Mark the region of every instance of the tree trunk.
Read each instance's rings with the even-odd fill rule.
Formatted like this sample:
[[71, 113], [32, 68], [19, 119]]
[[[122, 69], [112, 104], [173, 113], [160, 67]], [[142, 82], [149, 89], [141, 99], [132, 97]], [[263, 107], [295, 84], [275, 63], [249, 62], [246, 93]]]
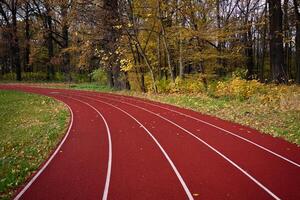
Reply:
[[29, 62], [30, 62], [29, 58], [30, 54], [30, 32], [29, 15], [29, 5], [30, 4], [26, 3], [25, 8], [25, 44], [24, 67], [24, 71], [28, 72], [32, 72], [32, 69]]
[[254, 66], [253, 57], [253, 43], [252, 39], [251, 26], [249, 26], [247, 32], [246, 34], [245, 32], [245, 36], [246, 50], [245, 48], [246, 57], [247, 75], [247, 79], [250, 80], [253, 78], [253, 70]]
[[139, 66], [138, 67], [138, 72], [140, 75], [140, 87], [141, 91], [145, 93], [146, 91], [145, 80], [144, 75], [144, 71], [142, 67], [141, 66], [141, 56], [138, 49], [137, 45], [134, 47], [136, 47], [137, 57], [137, 61]]
[[[62, 5], [62, 29], [63, 45], [63, 49], [66, 50], [69, 46], [69, 28], [67, 16], [68, 14], [68, 5]], [[63, 54], [63, 70], [66, 75], [66, 79], [69, 81], [71, 81], [72, 77], [71, 76], [70, 56], [69, 52], [65, 51]]]
[[131, 88], [130, 83], [128, 77], [128, 72], [124, 72], [125, 78], [124, 83], [125, 81], [125, 87], [123, 87], [127, 90], [130, 90]]
[[260, 71], [259, 78], [261, 82], [265, 82], [264, 75], [264, 69], [266, 53], [267, 45], [265, 44], [267, 44], [266, 40], [267, 30], [267, 14], [268, 4], [265, 5], [264, 16], [265, 20], [264, 18], [265, 23], [264, 21], [262, 40], [263, 40], [262, 43], [262, 51], [260, 67]]
[[183, 79], [184, 77], [184, 67], [182, 53], [183, 49], [182, 45], [183, 47], [183, 41], [181, 37], [181, 33], [180, 32], [179, 41], [179, 75], [180, 79]]
[[159, 78], [162, 79], [163, 75], [162, 65], [162, 61], [161, 58], [162, 60], [161, 51], [161, 42], [160, 35], [162, 34], [158, 33], [160, 34], [157, 34], [157, 56], [158, 64]]
[[120, 65], [118, 64], [114, 64], [112, 67], [112, 71], [114, 83], [114, 88], [120, 90], [118, 89], [122, 89], [121, 86], [122, 85], [120, 81]]
[[294, 0], [294, 7], [296, 18], [296, 83], [300, 84], [300, 17], [299, 8], [299, 4], [298, 0]]
[[52, 31], [53, 31], [52, 17], [50, 13], [50, 9], [47, 5], [46, 7], [47, 13], [46, 17], [47, 29], [47, 37], [46, 35], [47, 41], [48, 56], [47, 71], [47, 80], [52, 80], [54, 78], [55, 74], [54, 67], [52, 63], [51, 62], [54, 55], [53, 37]]
[[271, 78], [274, 82], [279, 83], [287, 83], [286, 66], [284, 66], [284, 57], [283, 42], [282, 19], [282, 15], [283, 15], [281, 7], [281, 1], [275, 0], [268, 0], [269, 8], [270, 34], [269, 32], [270, 38], [270, 61], [272, 74]]
[[264, 25], [263, 29], [265, 30], [263, 30], [262, 41], [263, 39], [262, 44], [262, 53], [261, 57], [260, 70], [259, 78], [261, 82], [262, 82], [266, 81], [264, 79], [264, 67], [265, 63], [266, 51], [266, 37], [267, 29], [267, 25]]
[[110, 88], [113, 88], [114, 87], [114, 83], [112, 71], [111, 69], [107, 69], [106, 71], [107, 75], [107, 83]]
[[21, 81], [22, 79], [21, 72], [20, 53], [19, 42], [17, 24], [17, 5], [15, 1], [13, 1], [11, 2], [12, 6], [12, 50], [12, 64], [16, 71], [16, 79], [17, 81]]
[[171, 59], [171, 57], [168, 44], [166, 38], [166, 33], [163, 21], [162, 22], [162, 17], [160, 7], [160, 1], [158, 1], [158, 14], [160, 22], [162, 35], [162, 39], [165, 50], [167, 61], [168, 66], [170, 73], [172, 82], [175, 82], [175, 77], [174, 70], [172, 66]]
[[[218, 38], [217, 43], [217, 48], [219, 56], [218, 56], [217, 60], [217, 64], [220, 66], [224, 67], [223, 62], [224, 64], [222, 57], [221, 59], [222, 53], [222, 45], [223, 47], [221, 40], [220, 42], [220, 38]], [[220, 0], [216, 0], [216, 8], [217, 24], [218, 30], [221, 31], [221, 23], [220, 8]]]
[[286, 72], [287, 78], [289, 77], [289, 73], [290, 59], [290, 54], [289, 49], [290, 51], [289, 42], [289, 30], [288, 7], [288, 0], [284, 0], [283, 11], [283, 29], [285, 41], [284, 44], [284, 66], [286, 66]]

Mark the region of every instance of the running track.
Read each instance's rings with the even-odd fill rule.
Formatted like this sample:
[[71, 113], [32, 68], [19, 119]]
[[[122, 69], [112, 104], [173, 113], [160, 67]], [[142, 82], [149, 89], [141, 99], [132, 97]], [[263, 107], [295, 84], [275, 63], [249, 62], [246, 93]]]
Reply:
[[11, 90], [16, 90], [50, 96], [65, 103], [69, 108], [71, 115], [70, 126], [63, 140], [47, 161], [41, 166], [39, 171], [28, 180], [26, 184], [17, 191], [15, 199], [45, 200], [52, 199], [182, 199], [300, 199], [300, 148], [283, 140], [266, 135], [246, 127], [192, 111], [172, 106], [131, 97], [102, 93], [30, 87], [23, 85], [0, 85], [0, 89]]

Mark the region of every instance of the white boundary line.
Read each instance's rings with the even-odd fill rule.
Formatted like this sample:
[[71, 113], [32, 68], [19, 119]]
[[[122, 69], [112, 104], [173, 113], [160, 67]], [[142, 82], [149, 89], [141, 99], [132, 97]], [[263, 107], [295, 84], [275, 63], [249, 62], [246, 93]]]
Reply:
[[[139, 106], [134, 105], [129, 103], [117, 100], [114, 100], [125, 104], [130, 105], [143, 110], [159, 117], [172, 124], [190, 135], [205, 145], [223, 158], [240, 171], [249, 178], [261, 188], [276, 200], [280, 200], [281, 199], [277, 196], [265, 186], [257, 180], [233, 161], [227, 157], [219, 151], [207, 143], [203, 140], [192, 133], [179, 125], [168, 119], [153, 112]], [[109, 99], [110, 98], [105, 98], [107, 99]], [[106, 97], [102, 97], [104, 98]], [[99, 101], [98, 99], [97, 101]]]
[[175, 165], [164, 149], [160, 144], [158, 141], [146, 127], [134, 117], [132, 115], [118, 107], [113, 105], [113, 104], [108, 103], [97, 99], [82, 95], [77, 95], [85, 98], [92, 99], [92, 100], [100, 102], [115, 108], [119, 110], [131, 118], [143, 128], [153, 140], [159, 148], [171, 166], [176, 175], [180, 182], [189, 200], [193, 200], [194, 199], [185, 182], [181, 175], [177, 169]]
[[47, 167], [59, 151], [61, 147], [62, 146], [69, 135], [71, 129], [73, 125], [73, 112], [69, 105], [60, 100], [56, 99], [57, 101], [61, 102], [68, 107], [69, 110], [71, 114], [71, 119], [69, 127], [66, 134], [65, 135], [63, 139], [60, 143], [58, 147], [56, 149], [51, 156], [43, 166], [34, 176], [26, 185], [18, 194], [14, 199], [15, 200], [19, 200], [22, 196], [35, 181]]
[[[149, 105], [154, 106], [170, 111], [178, 114], [189, 118], [197, 121], [208, 125], [220, 130], [238, 138], [247, 142], [263, 150], [268, 152], [275, 156], [284, 160], [298, 167], [300, 167], [300, 164], [297, 163], [277, 153], [250, 140], [243, 137], [232, 132], [215, 125], [200, 119], [194, 117], [184, 113], [174, 110], [161, 106], [151, 103], [137, 99], [130, 98], [133, 100], [131, 101], [138, 101]], [[123, 99], [127, 99], [127, 97], [123, 97], [122, 95]], [[116, 95], [114, 95], [108, 94], [113, 97]]]
[[88, 103], [85, 102], [75, 98], [68, 96], [64, 95], [60, 95], [80, 102], [90, 107], [97, 112], [97, 114], [101, 117], [105, 124], [107, 132], [109, 145], [109, 152], [108, 165], [106, 178], [104, 191], [103, 193], [102, 200], [106, 200], [108, 196], [109, 187], [111, 174], [112, 162], [112, 146], [111, 135], [109, 127], [107, 122], [103, 115], [93, 106]]

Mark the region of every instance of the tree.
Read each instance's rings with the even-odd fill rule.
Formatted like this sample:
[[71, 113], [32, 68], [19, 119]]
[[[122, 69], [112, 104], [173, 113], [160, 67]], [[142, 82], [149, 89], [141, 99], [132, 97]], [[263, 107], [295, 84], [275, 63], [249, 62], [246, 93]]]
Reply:
[[296, 81], [299, 85], [300, 83], [300, 19], [299, 4], [299, 0], [293, 0], [294, 4], [294, 7], [296, 19]]
[[11, 63], [12, 65], [12, 69], [14, 69], [16, 73], [16, 78], [17, 82], [22, 80], [21, 70], [20, 55], [19, 38], [18, 34], [17, 17], [17, 13], [19, 6], [20, 2], [17, 0], [12, 0], [8, 1], [4, 0], [0, 0], [0, 13], [5, 22], [5, 27], [8, 34], [8, 41], [9, 39], [11, 49], [10, 50], [10, 54], [12, 59]]
[[268, 0], [269, 8], [269, 12], [270, 30], [269, 34], [270, 38], [270, 61], [272, 73], [272, 75], [271, 79], [277, 83], [287, 83], [288, 80], [286, 67], [284, 64], [284, 60], [283, 39], [283, 32], [282, 25], [283, 13], [281, 7], [281, 1], [278, 1]]

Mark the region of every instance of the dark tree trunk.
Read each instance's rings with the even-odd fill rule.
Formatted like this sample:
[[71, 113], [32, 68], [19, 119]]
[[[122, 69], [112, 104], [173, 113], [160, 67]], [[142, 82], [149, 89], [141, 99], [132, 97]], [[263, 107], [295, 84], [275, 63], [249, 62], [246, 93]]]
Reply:
[[53, 33], [52, 32], [53, 30], [52, 17], [50, 13], [50, 9], [47, 5], [46, 7], [47, 11], [46, 19], [47, 29], [47, 37], [46, 35], [47, 41], [48, 56], [47, 71], [47, 78], [48, 80], [52, 80], [54, 78], [55, 74], [54, 67], [51, 61], [54, 55], [53, 37]]
[[[106, 50], [107, 55], [114, 53], [117, 48], [117, 47], [116, 43], [119, 36], [118, 30], [114, 28], [117, 25], [118, 21], [118, 0], [104, 0], [103, 4], [103, 8], [105, 15], [105, 19], [103, 19], [104, 28], [103, 45]], [[110, 69], [107, 69], [108, 77], [110, 77], [110, 73], [112, 74], [113, 80], [113, 85], [111, 85], [111, 81], [109, 80], [108, 79], [110, 85], [119, 90], [121, 85], [120, 80], [120, 68], [119, 63], [116, 62], [116, 59], [110, 59], [111, 61], [109, 64]]]
[[296, 18], [296, 81], [299, 85], [300, 83], [300, 19], [299, 6], [299, 2], [298, 0], [294, 0], [294, 7]]
[[161, 48], [161, 33], [160, 33], [158, 34], [157, 35], [157, 55], [158, 65], [158, 69], [159, 79], [162, 79], [163, 75], [162, 63]]
[[138, 72], [140, 75], [140, 87], [141, 91], [145, 93], [146, 92], [146, 88], [145, 83], [144, 73], [143, 69], [142, 69], [140, 64], [141, 64], [142, 59], [140, 54], [138, 50], [138, 47], [136, 47], [137, 55], [137, 61], [139, 66], [138, 67]]
[[124, 72], [125, 78], [124, 83], [125, 81], [125, 88], [126, 90], [130, 90], [131, 88], [130, 83], [128, 77], [128, 72]]
[[269, 8], [270, 34], [269, 32], [270, 38], [270, 59], [271, 69], [272, 73], [271, 78], [274, 82], [279, 83], [287, 83], [286, 67], [284, 64], [284, 58], [283, 41], [282, 20], [282, 15], [283, 15], [281, 7], [281, 1], [277, 0], [268, 0]]
[[254, 66], [253, 57], [253, 43], [252, 39], [251, 26], [250, 26], [245, 34], [246, 49], [245, 50], [246, 58], [247, 74], [247, 79], [249, 80], [253, 78], [253, 70]]
[[[265, 60], [266, 54], [267, 44], [266, 40], [267, 32], [267, 26], [268, 28], [266, 21], [263, 27], [262, 40], [262, 51], [260, 67], [260, 71], [259, 78], [261, 82], [265, 82], [264, 73]], [[267, 14], [268, 4], [265, 5], [264, 15], [265, 21], [267, 20]]]
[[284, 65], [286, 68], [286, 72], [287, 78], [289, 77], [290, 61], [290, 51], [289, 42], [289, 27], [288, 10], [288, 1], [290, 0], [284, 0], [283, 11], [283, 30], [285, 39], [284, 46]]
[[122, 84], [120, 80], [120, 65], [117, 63], [112, 66], [112, 71], [114, 83], [114, 88], [117, 89], [122, 89], [121, 86], [122, 88]]
[[260, 70], [259, 78], [261, 82], [262, 82], [266, 81], [264, 79], [264, 71], [265, 61], [267, 45], [265, 44], [267, 44], [266, 40], [267, 26], [268, 25], [264, 25], [263, 30], [262, 41], [263, 39], [262, 44], [262, 53], [261, 57]]
[[[64, 50], [66, 50], [69, 46], [69, 29], [67, 17], [68, 11], [68, 5], [62, 5], [62, 30], [63, 46], [62, 46]], [[65, 73], [67, 81], [71, 81], [71, 75], [70, 56], [69, 52], [66, 51], [63, 54], [63, 72]]]
[[32, 69], [29, 62], [31, 61], [29, 59], [30, 55], [30, 27], [29, 16], [30, 12], [29, 10], [30, 8], [28, 3], [26, 3], [25, 8], [25, 41], [24, 64], [24, 71], [28, 72], [32, 72]]
[[[70, 59], [70, 55], [68, 51], [66, 51], [63, 55], [63, 59], [64, 71], [68, 77], [69, 78], [67, 78], [70, 82], [72, 78], [71, 77], [71, 72]], [[67, 25], [63, 25], [62, 30], [63, 39], [64, 41], [63, 46], [64, 50], [66, 50], [69, 46], [69, 27]]]
[[12, 64], [16, 71], [16, 79], [17, 81], [21, 81], [22, 79], [21, 72], [20, 53], [19, 42], [17, 24], [17, 5], [15, 1], [13, 1], [11, 2], [12, 6], [12, 49], [11, 47], [12, 53]]
[[[222, 54], [222, 46], [223, 46], [221, 41], [219, 39], [217, 42], [217, 48], [219, 56], [219, 58], [217, 58], [217, 63], [219, 66], [223, 66], [223, 59], [221, 58]], [[220, 0], [216, 0], [216, 8], [217, 26], [220, 31], [221, 29], [221, 23], [220, 8]]]
[[114, 83], [112, 71], [111, 69], [107, 69], [106, 71], [107, 77], [107, 83], [110, 88], [113, 88], [114, 87]]

